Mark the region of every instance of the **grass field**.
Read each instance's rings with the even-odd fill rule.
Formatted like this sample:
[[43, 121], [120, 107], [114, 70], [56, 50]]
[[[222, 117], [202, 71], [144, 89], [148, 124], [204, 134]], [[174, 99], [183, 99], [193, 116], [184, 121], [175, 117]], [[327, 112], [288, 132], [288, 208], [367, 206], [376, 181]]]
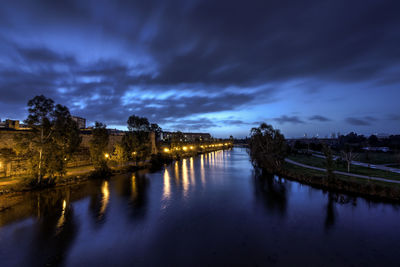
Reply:
[[359, 161], [374, 164], [383, 164], [396, 163], [400, 163], [400, 155], [395, 153], [386, 153], [372, 152], [367, 153], [358, 153], [356, 160]]
[[[374, 177], [378, 177], [391, 179], [396, 180], [400, 180], [400, 174], [390, 172], [386, 171], [368, 168], [360, 166], [351, 165], [350, 172], [356, 174], [364, 175]], [[288, 158], [297, 162], [316, 167], [322, 168], [326, 168], [324, 159], [311, 156], [301, 155], [290, 155]], [[347, 167], [343, 165], [338, 165], [340, 166], [335, 166], [335, 170], [345, 172], [347, 172]]]
[[[295, 174], [304, 175], [312, 178], [319, 179], [320, 179], [326, 175], [326, 172], [310, 169], [295, 165], [285, 162], [284, 167], [287, 170]], [[340, 180], [353, 182], [361, 184], [370, 183], [370, 184], [385, 185], [385, 186], [389, 185], [395, 187], [399, 187], [400, 189], [400, 184], [390, 183], [391, 184], [381, 181], [369, 180], [345, 175], [341, 175], [335, 174], [335, 178], [339, 179]]]

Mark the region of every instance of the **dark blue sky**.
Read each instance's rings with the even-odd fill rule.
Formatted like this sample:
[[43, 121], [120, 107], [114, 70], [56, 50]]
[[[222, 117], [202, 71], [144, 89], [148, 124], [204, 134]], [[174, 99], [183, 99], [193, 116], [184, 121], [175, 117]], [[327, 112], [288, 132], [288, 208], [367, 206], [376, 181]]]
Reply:
[[387, 133], [400, 133], [400, 2], [380, 0], [343, 1], [339, 0], [285, 1], [190, 1], [151, 1], [22, 1], [3, 1], [0, 11], [0, 118], [25, 119], [27, 100], [39, 94], [43, 94], [70, 108], [72, 114], [85, 117], [91, 122], [98, 120], [106, 123], [111, 127], [123, 128], [130, 114], [143, 116], [169, 130], [208, 131], [217, 136], [246, 136], [251, 128], [263, 120], [279, 128], [289, 137], [318, 134], [324, 136], [332, 132]]

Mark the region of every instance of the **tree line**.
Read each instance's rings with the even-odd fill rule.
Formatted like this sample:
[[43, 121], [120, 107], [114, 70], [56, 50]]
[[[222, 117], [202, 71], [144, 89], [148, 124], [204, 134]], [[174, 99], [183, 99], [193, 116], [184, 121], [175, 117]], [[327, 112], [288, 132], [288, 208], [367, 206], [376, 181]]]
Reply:
[[[28, 101], [28, 117], [23, 121], [30, 130], [15, 136], [17, 145], [14, 149], [4, 149], [0, 152], [2, 156], [9, 157], [16, 156], [27, 159], [28, 168], [29, 174], [33, 177], [32, 184], [37, 185], [53, 183], [57, 177], [61, 177], [65, 175], [68, 162], [72, 159], [73, 155], [78, 151], [82, 141], [77, 123], [73, 120], [69, 110], [66, 106], [55, 104], [53, 100], [42, 95], [39, 95]], [[92, 134], [89, 143], [90, 158], [96, 172], [105, 174], [110, 171], [108, 161], [112, 159], [118, 162], [132, 161], [139, 162], [147, 159], [151, 153], [150, 134], [152, 132], [159, 136], [162, 130], [157, 124], [149, 122], [147, 118], [131, 115], [127, 121], [128, 131], [124, 135], [121, 142], [116, 145], [112, 154], [107, 151], [110, 135], [105, 124], [96, 121], [92, 130]]]

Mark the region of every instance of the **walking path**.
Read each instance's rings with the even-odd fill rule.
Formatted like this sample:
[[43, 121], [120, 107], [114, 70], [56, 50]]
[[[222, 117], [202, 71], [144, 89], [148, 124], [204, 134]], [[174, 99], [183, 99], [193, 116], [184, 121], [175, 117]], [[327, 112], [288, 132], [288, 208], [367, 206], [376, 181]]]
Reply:
[[[373, 177], [362, 175], [355, 174], [344, 172], [338, 171], [334, 171], [335, 174], [345, 175], [358, 178], [372, 180], [381, 181], [385, 182], [392, 183], [400, 184], [400, 181], [398, 180], [392, 180], [384, 178], [377, 177]], [[326, 172], [326, 169], [316, 167], [300, 163], [289, 159], [285, 159], [286, 162], [302, 167], [315, 170]]]
[[[351, 164], [360, 166], [369, 168], [382, 170], [391, 172], [398, 173], [400, 174], [400, 169], [396, 168], [389, 167], [384, 165], [372, 164], [356, 161], [352, 161]], [[325, 159], [325, 156], [318, 154], [312, 153], [313, 156]], [[334, 160], [335, 160], [340, 157], [336, 156], [335, 155]]]

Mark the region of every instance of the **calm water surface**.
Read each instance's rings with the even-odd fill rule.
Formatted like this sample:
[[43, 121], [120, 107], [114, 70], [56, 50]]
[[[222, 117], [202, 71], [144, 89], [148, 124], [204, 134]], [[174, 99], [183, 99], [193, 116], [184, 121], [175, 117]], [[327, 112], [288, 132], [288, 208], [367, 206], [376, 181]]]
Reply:
[[20, 204], [0, 213], [0, 266], [40, 266], [51, 265], [74, 266], [101, 266], [108, 265], [163, 266], [245, 265], [256, 266], [272, 265], [285, 266], [332, 266], [400, 266], [400, 209], [395, 205], [369, 202], [364, 199], [331, 193], [275, 177], [265, 178], [256, 177], [245, 150], [236, 148], [230, 151], [220, 151], [182, 160], [153, 173], [137, 173], [116, 176], [107, 181], [91, 181], [80, 185], [37, 193], [26, 194]]

